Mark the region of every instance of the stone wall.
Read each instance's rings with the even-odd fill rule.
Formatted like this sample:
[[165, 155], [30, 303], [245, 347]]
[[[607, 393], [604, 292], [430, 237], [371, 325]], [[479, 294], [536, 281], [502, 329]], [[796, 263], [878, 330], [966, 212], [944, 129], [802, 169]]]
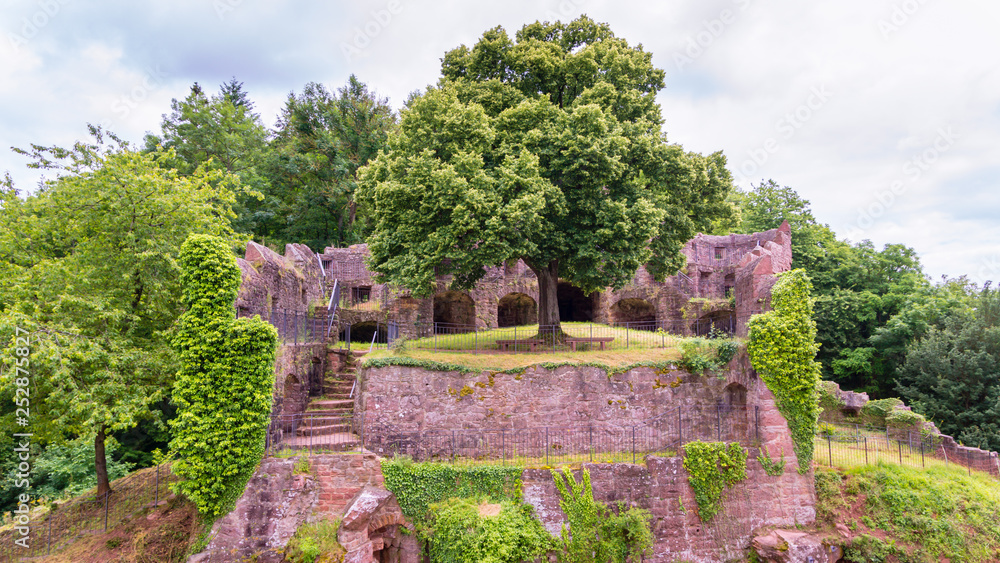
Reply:
[[240, 316], [259, 314], [267, 321], [275, 309], [286, 311], [307, 312], [311, 304], [323, 301], [324, 293], [324, 277], [317, 255], [303, 244], [286, 244], [284, 257], [266, 247], [251, 241], [247, 246], [245, 258], [236, 260], [243, 276], [236, 304]]
[[321, 344], [287, 344], [279, 345], [276, 356], [273, 396], [272, 416], [291, 416], [303, 413], [311, 397], [321, 394], [324, 374], [328, 366], [326, 346]]
[[[690, 561], [702, 563], [745, 559], [754, 531], [763, 527], [786, 526], [811, 523], [815, 519], [814, 496], [810, 476], [799, 476], [790, 463], [782, 476], [768, 477], [754, 457], [755, 450], [751, 448], [747, 480], [726, 491], [723, 497], [723, 510], [708, 524], [701, 521], [696, 512], [697, 505], [681, 457], [648, 457], [641, 464], [582, 464], [590, 474], [594, 498], [615, 507], [621, 504], [649, 509], [654, 518], [652, 529], [654, 536], [653, 554], [642, 559], [648, 562]], [[523, 500], [535, 507], [536, 514], [550, 533], [557, 537], [567, 520], [559, 505], [559, 495], [549, 469], [527, 469], [522, 476]], [[580, 471], [574, 471], [575, 478], [580, 479]]]

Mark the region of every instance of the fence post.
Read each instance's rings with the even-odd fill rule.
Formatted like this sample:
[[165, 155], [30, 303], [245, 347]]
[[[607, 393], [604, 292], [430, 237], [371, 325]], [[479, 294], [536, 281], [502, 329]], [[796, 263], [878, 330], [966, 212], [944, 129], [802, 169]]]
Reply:
[[944, 443], [941, 444], [943, 454], [945, 458], [946, 465], [946, 469], [948, 467], [949, 463], [949, 461]]
[[635, 436], [636, 428], [634, 425], [632, 428], [632, 446], [633, 464], [637, 463], [636, 462], [636, 457]]
[[902, 440], [898, 440], [897, 443], [898, 447], [898, 451], [899, 461], [900, 465], [903, 465], [902, 459], [901, 448]]
[[867, 436], [864, 437], [865, 457], [865, 464], [867, 465], [869, 464], [868, 451]]
[[717, 408], [717, 431], [718, 441], [722, 442], [721, 441], [721, 404], [717, 402], [716, 404]]
[[590, 462], [593, 462], [593, 429], [592, 425], [588, 427], [589, 433], [589, 458]]
[[502, 448], [502, 465], [505, 465], [505, 430], [501, 428]]
[[104, 518], [104, 530], [106, 533], [108, 526], [108, 509], [110, 494], [109, 490], [105, 495]]
[[828, 449], [828, 454], [829, 466], [832, 467], [832, 439], [831, 434], [827, 433]]
[[629, 323], [626, 323], [625, 328], [626, 326], [626, 350], [628, 350], [630, 345], [629, 342]]
[[550, 464], [549, 463], [549, 429], [547, 426], [545, 429], [545, 447], [546, 465]]
[[759, 420], [759, 405], [755, 405], [755, 430], [756, 442], [760, 443]]
[[924, 444], [922, 438], [920, 444], [920, 448], [922, 467], [924, 468], [926, 467], [924, 453]]

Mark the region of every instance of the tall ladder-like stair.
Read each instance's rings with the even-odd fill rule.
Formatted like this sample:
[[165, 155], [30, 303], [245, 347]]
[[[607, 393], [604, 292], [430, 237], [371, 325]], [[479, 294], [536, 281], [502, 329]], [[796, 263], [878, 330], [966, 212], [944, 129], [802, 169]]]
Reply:
[[361, 447], [361, 441], [352, 428], [354, 409], [354, 399], [351, 391], [358, 392], [355, 388], [357, 367], [355, 361], [367, 352], [353, 351], [347, 356], [348, 360], [344, 366], [335, 373], [325, 375], [322, 396], [315, 398], [307, 405], [303, 420], [296, 432], [295, 442], [300, 446], [322, 451], [348, 451]]

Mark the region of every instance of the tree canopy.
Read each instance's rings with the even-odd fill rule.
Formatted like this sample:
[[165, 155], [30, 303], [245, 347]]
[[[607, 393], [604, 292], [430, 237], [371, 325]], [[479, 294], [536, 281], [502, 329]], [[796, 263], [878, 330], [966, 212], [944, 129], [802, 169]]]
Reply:
[[661, 129], [663, 121], [655, 96], [664, 87], [662, 70], [652, 67], [650, 54], [614, 35], [608, 26], [583, 17], [568, 23], [534, 23], [523, 27], [512, 40], [501, 26], [487, 31], [471, 49], [464, 45], [444, 54], [440, 83], [409, 99], [398, 130], [389, 136], [388, 148], [360, 173], [359, 198], [373, 213], [370, 266], [382, 278], [427, 295], [437, 274], [452, 274], [454, 288], [471, 288], [484, 274], [485, 269], [519, 257], [536, 273], [539, 285], [539, 323], [559, 325], [555, 283], [562, 278], [589, 292], [608, 286], [620, 287], [631, 280], [637, 268], [645, 263], [660, 280], [684, 264], [679, 248], [698, 230], [708, 230], [713, 220], [732, 211], [726, 200], [732, 184], [722, 153], [702, 156], [668, 143]]

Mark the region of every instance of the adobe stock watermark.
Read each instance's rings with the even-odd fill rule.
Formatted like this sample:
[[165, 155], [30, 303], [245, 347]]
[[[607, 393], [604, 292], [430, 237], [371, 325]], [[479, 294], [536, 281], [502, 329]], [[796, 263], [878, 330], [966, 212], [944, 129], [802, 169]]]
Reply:
[[889, 17], [885, 18], [879, 19], [877, 23], [879, 30], [885, 40], [890, 39], [891, 35], [897, 32], [910, 21], [910, 19], [930, 0], [904, 0], [903, 2], [893, 5]]
[[764, 166], [771, 156], [779, 151], [782, 145], [778, 138], [779, 137], [787, 141], [793, 138], [802, 127], [813, 118], [815, 114], [823, 108], [834, 94], [827, 89], [826, 85], [812, 87], [804, 102], [778, 119], [774, 126], [778, 137], [770, 137], [765, 140], [759, 147], [748, 151], [748, 158], [737, 167], [737, 171], [742, 177], [743, 182], [750, 180]]
[[550, 22], [561, 21], [565, 18], [569, 18], [577, 15], [580, 11], [581, 7], [585, 4], [587, 0], [560, 0], [555, 10], [550, 9], [545, 13]]
[[703, 54], [718, 38], [722, 36], [726, 29], [738, 21], [738, 15], [750, 6], [752, 0], [732, 0], [738, 9], [734, 10], [727, 8], [722, 10], [715, 19], [703, 20], [700, 30], [687, 38], [684, 50], [673, 53], [673, 60], [678, 71], [691, 64]]
[[225, 16], [243, 4], [243, 0], [213, 0], [213, 8], [220, 21], [224, 21]]
[[99, 124], [104, 130], [108, 130], [114, 121], [124, 121], [128, 119], [132, 112], [148, 99], [152, 92], [162, 87], [169, 75], [158, 65], [148, 66], [144, 69], [142, 77], [130, 90], [114, 99], [110, 107], [115, 116], [114, 120], [108, 119], [103, 121]]
[[866, 231], [874, 225], [876, 221], [885, 215], [896, 202], [898, 198], [906, 193], [909, 184], [919, 181], [927, 171], [929, 171], [938, 160], [953, 147], [959, 137], [951, 127], [945, 127], [938, 130], [935, 138], [931, 145], [905, 162], [902, 167], [903, 179], [898, 179], [892, 182], [887, 189], [876, 191], [870, 203], [858, 209], [858, 217], [853, 227], [848, 230], [847, 238], [854, 241], [862, 240]]
[[8, 33], [8, 39], [15, 53], [19, 53], [21, 48], [26, 45], [39, 34], [41, 30], [49, 24], [51, 20], [60, 14], [65, 6], [71, 4], [74, 0], [36, 0], [38, 9], [30, 15], [21, 19], [17, 28], [18, 33]]
[[351, 42], [341, 42], [341, 50], [347, 62], [352, 62], [355, 57], [360, 55], [385, 29], [390, 24], [394, 17], [399, 15], [403, 10], [403, 6], [400, 0], [389, 0], [385, 8], [371, 11], [369, 19], [361, 26], [354, 28], [354, 32]]

